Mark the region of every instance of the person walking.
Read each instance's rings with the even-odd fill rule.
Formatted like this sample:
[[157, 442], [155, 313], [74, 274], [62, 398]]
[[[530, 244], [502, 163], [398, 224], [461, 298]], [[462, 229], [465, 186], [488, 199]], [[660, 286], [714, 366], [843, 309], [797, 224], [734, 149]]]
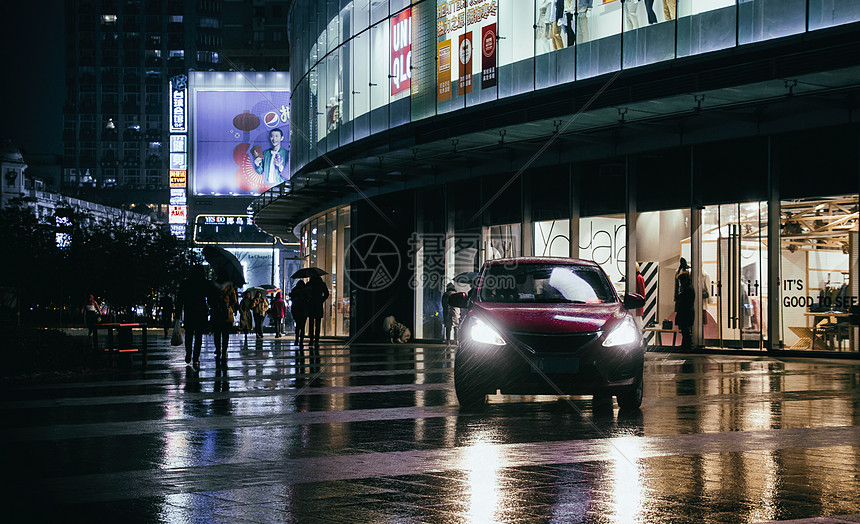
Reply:
[[169, 330], [172, 326], [173, 321], [174, 305], [173, 299], [169, 294], [165, 294], [161, 299], [160, 303], [161, 313], [161, 322], [163, 327], [165, 339], [169, 337]]
[[252, 306], [253, 302], [253, 294], [249, 291], [245, 291], [242, 296], [242, 299], [239, 306], [239, 312], [240, 316], [239, 321], [239, 325], [240, 329], [244, 335], [246, 341], [249, 332], [253, 331], [254, 327]]
[[186, 353], [185, 362], [192, 365], [193, 369], [199, 371], [199, 363], [202, 346], [202, 337], [207, 325], [210, 305], [214, 302], [213, 297], [217, 289], [213, 281], [206, 278], [204, 265], [197, 264], [192, 267], [189, 277], [181, 283], [177, 295], [175, 310], [177, 316], [184, 314], [184, 323], [186, 335], [185, 342]]
[[457, 329], [459, 322], [460, 313], [459, 308], [450, 305], [449, 300], [451, 295], [456, 294], [456, 289], [452, 282], [446, 285], [446, 290], [442, 297], [443, 318], [445, 334], [445, 342], [451, 342], [452, 333], [455, 340], [457, 336]]
[[691, 269], [684, 257], [681, 257], [679, 261], [679, 267], [675, 273], [674, 292], [674, 296], [676, 300], [680, 290], [678, 278], [680, 274], [684, 273], [691, 274]]
[[291, 305], [291, 313], [295, 322], [295, 331], [296, 343], [301, 351], [303, 348], [309, 309], [309, 290], [304, 281], [300, 279], [290, 293]]
[[90, 339], [94, 349], [96, 348], [96, 325], [101, 321], [101, 306], [95, 298], [93, 294], [89, 294], [88, 298], [85, 303], [82, 309], [85, 325], [88, 329], [88, 336]]
[[681, 345], [681, 351], [687, 352], [692, 350], [692, 328], [694, 320], [694, 311], [695, 293], [692, 283], [692, 279], [689, 272], [680, 272], [677, 278], [677, 282], [679, 291], [675, 299], [675, 323], [681, 331], [682, 338]]
[[309, 345], [318, 350], [322, 319], [324, 315], [324, 310], [323, 303], [329, 298], [330, 293], [325, 283], [319, 275], [312, 276], [307, 284], [309, 292], [309, 310], [308, 315], [310, 322], [310, 338]]
[[276, 333], [275, 338], [280, 338], [284, 330], [284, 319], [287, 313], [287, 307], [281, 293], [279, 292], [272, 301], [271, 308], [271, 315], [275, 322]]
[[269, 308], [268, 302], [263, 295], [263, 291], [256, 291], [252, 304], [252, 309], [254, 320], [256, 335], [257, 339], [263, 339], [263, 333], [262, 329], [266, 313]]
[[215, 348], [215, 360], [216, 366], [222, 366], [226, 367], [227, 351], [230, 333], [232, 332], [235, 314], [238, 310], [239, 306], [235, 288], [231, 282], [226, 282], [221, 287], [212, 308], [212, 326]]

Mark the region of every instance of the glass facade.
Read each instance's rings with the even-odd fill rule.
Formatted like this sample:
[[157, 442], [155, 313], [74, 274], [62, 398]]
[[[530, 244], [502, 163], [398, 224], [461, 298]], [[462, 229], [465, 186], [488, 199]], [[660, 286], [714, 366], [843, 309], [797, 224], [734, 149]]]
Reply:
[[347, 248], [351, 241], [351, 227], [350, 206], [345, 206], [329, 210], [306, 221], [300, 230], [300, 254], [302, 261], [302, 267], [318, 267], [328, 273], [321, 277], [330, 291], [330, 297], [324, 304], [324, 315], [320, 333], [325, 336], [349, 336], [351, 319], [351, 287], [349, 278], [344, 278], [345, 268], [349, 268], [349, 256]]
[[396, 126], [494, 100], [627, 69], [852, 22], [860, 21], [860, 4], [854, 0], [479, 0], [319, 0], [294, 3], [289, 16], [290, 31], [294, 36], [291, 53], [293, 129], [291, 137], [291, 169], [293, 173], [326, 152]]

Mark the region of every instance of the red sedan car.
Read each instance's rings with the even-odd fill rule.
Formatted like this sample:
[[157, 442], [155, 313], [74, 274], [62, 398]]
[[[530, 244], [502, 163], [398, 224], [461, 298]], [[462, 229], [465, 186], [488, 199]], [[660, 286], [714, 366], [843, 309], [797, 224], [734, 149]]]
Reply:
[[595, 262], [565, 258], [516, 258], [488, 261], [478, 275], [471, 292], [452, 295], [449, 304], [466, 310], [460, 325], [455, 362], [455, 390], [461, 406], [472, 408], [485, 404], [486, 396], [498, 390], [507, 394], [576, 394], [615, 395], [621, 409], [637, 409], [642, 402], [645, 343], [630, 310], [644, 306], [644, 298], [636, 294], [627, 294], [621, 300], [603, 270]]

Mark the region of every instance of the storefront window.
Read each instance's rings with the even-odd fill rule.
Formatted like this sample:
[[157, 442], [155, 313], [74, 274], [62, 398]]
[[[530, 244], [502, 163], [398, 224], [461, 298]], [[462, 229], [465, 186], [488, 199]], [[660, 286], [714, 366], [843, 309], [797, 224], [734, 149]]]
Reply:
[[536, 4], [535, 45], [535, 88], [547, 87], [574, 80], [575, 75], [575, 57], [574, 53], [575, 35], [574, 27], [575, 23], [574, 4], [572, 0], [538, 0]]
[[619, 70], [621, 66], [622, 1], [614, 0], [606, 4], [601, 1], [583, 0], [576, 0], [580, 3], [576, 16], [577, 45], [576, 60], [576, 79], [588, 78]]
[[388, 119], [389, 87], [390, 81], [389, 76], [390, 72], [389, 23], [385, 21], [372, 27], [370, 33], [371, 42], [370, 47], [370, 84], [368, 88], [370, 92], [371, 116], [371, 134], [388, 129], [389, 125]]
[[580, 219], [579, 258], [595, 261], [604, 270], [615, 288], [621, 294], [625, 293], [626, 283], [625, 277], [626, 269], [626, 235], [627, 231], [626, 220], [624, 214], [588, 217]]
[[416, 230], [409, 242], [410, 251], [408, 259], [408, 266], [412, 271], [414, 276], [409, 286], [414, 290], [414, 338], [443, 339], [443, 324], [442, 295], [449, 284], [461, 287], [464, 292], [469, 289], [467, 285], [453, 282], [451, 278], [445, 279], [446, 254], [445, 207], [439, 204], [445, 201], [443, 189], [439, 187], [416, 192]]
[[355, 36], [367, 29], [369, 27], [370, 13], [370, 0], [354, 0], [352, 31], [352, 35]]
[[484, 0], [469, 7], [467, 13], [467, 34], [470, 41], [471, 52], [470, 67], [472, 90], [466, 93], [466, 103], [470, 106], [497, 99], [497, 83], [498, 27], [498, 0]]
[[635, 220], [637, 270], [644, 283], [644, 291], [636, 285], [627, 286], [630, 291], [642, 294], [646, 301], [645, 306], [636, 312], [640, 319], [641, 325], [646, 328], [645, 334], [648, 345], [665, 346], [681, 346], [681, 337], [676, 334], [653, 331], [653, 328], [662, 328], [663, 321], [667, 321], [674, 328], [675, 304], [674, 300], [675, 284], [675, 274], [678, 269], [683, 246], [685, 242], [689, 242], [691, 230], [691, 214], [689, 209], [674, 209], [660, 211], [640, 213]]
[[326, 113], [326, 143], [328, 152], [339, 146], [339, 130], [342, 123], [341, 103], [342, 99], [342, 92], [340, 86], [341, 71], [339, 58], [340, 54], [340, 50], [335, 50], [328, 55], [326, 62], [326, 93], [327, 99], [325, 107]]
[[521, 256], [521, 223], [487, 226], [484, 233], [484, 261], [505, 258], [509, 258]]
[[678, 19], [677, 52], [679, 57], [693, 55], [728, 48], [736, 45], [737, 19], [737, 8], [735, 0], [677, 0]]
[[569, 257], [570, 251], [570, 241], [569, 234], [570, 222], [567, 218], [563, 220], [551, 220], [534, 222], [534, 248], [533, 252], [535, 256]]
[[353, 77], [351, 94], [353, 99], [351, 119], [354, 123], [354, 139], [357, 140], [368, 136], [370, 131], [369, 121], [370, 101], [370, 38], [369, 31], [356, 36], [353, 40], [351, 48], [352, 64], [351, 73]]
[[631, 68], [674, 58], [675, 54], [675, 9], [674, 0], [625, 0], [623, 6], [623, 19], [622, 24], [624, 29], [623, 62], [623, 68]]
[[535, 11], [532, 2], [520, 0], [499, 0], [498, 25], [498, 88], [499, 97], [510, 96], [534, 90], [534, 62], [533, 64], [535, 33]]
[[807, 0], [738, 0], [738, 44], [744, 44], [782, 37], [803, 32], [806, 25], [806, 18]]
[[857, 302], [857, 283], [851, 281], [852, 271], [856, 279], [857, 258], [858, 204], [857, 194], [833, 197], [807, 198], [782, 201], [780, 205], [780, 226], [781, 322], [784, 348], [829, 351], [858, 351], [856, 326], [850, 326], [848, 309]]
[[350, 332], [351, 288], [349, 279], [345, 277], [344, 268], [349, 268], [346, 248], [350, 243], [351, 239], [350, 212], [350, 206], [338, 209], [337, 250], [342, 256], [335, 256], [337, 263], [336, 272], [333, 277], [333, 287], [337, 287], [333, 296], [336, 303], [337, 329], [336, 336], [348, 336]]
[[466, 34], [467, 2], [437, 0], [437, 28], [436, 32], [437, 40], [437, 113], [442, 114], [465, 107], [465, 94], [472, 92], [472, 71], [471, 67], [473, 55], [472, 40]]
[[814, 30], [853, 22], [860, 21], [860, 4], [854, 0], [809, 0], [809, 30]]

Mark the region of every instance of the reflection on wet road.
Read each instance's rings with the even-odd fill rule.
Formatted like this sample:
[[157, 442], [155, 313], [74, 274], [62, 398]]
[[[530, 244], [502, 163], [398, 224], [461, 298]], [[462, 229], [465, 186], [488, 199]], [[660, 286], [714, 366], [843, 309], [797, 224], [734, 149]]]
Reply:
[[185, 368], [181, 353], [159, 340], [148, 370], [58, 383], [8, 387], [0, 404], [6, 429], [1, 433], [7, 468], [16, 478], [11, 495], [29, 504], [27, 514], [74, 512], [80, 519], [158, 522], [379, 522], [758, 522], [860, 513], [860, 362], [709, 355], [648, 354], [643, 409], [628, 413], [586, 397], [491, 396], [489, 407], [479, 412], [460, 410], [453, 391], [453, 351], [443, 346], [325, 343], [318, 355], [300, 355], [289, 341], [271, 339], [245, 344], [238, 336], [231, 341], [228, 370], [219, 370], [205, 357], [199, 374]]

